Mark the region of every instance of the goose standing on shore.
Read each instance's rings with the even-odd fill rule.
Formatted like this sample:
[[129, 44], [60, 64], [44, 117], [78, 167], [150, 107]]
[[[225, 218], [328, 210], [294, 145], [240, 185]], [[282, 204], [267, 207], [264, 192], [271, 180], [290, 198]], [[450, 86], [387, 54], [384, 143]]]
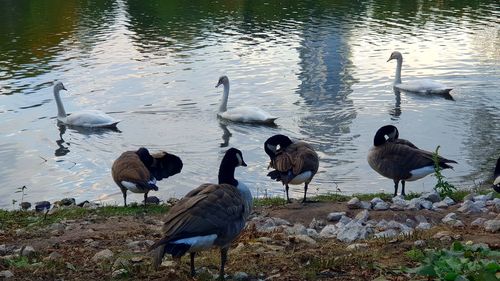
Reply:
[[237, 122], [249, 123], [266, 124], [273, 124], [277, 117], [275, 117], [263, 110], [257, 107], [251, 106], [243, 106], [232, 108], [228, 110], [227, 105], [229, 93], [230, 86], [229, 85], [229, 80], [227, 76], [221, 76], [218, 81], [216, 88], [223, 84], [223, 96], [219, 108], [218, 116], [224, 119]]
[[494, 173], [494, 177], [493, 188], [495, 191], [500, 193], [500, 157], [499, 157], [496, 163], [496, 165]]
[[87, 110], [75, 112], [67, 115], [62, 102], [60, 95], [60, 90], [66, 90], [62, 82], [57, 82], [54, 87], [53, 91], [57, 106], [58, 112], [57, 119], [61, 122], [67, 125], [77, 126], [81, 127], [102, 128], [114, 128], [121, 121], [116, 119], [115, 119], [101, 111], [95, 110]]
[[308, 185], [318, 170], [319, 166], [319, 158], [313, 147], [309, 144], [302, 141], [292, 142], [287, 136], [278, 134], [271, 137], [264, 142], [264, 149], [270, 158], [270, 162], [269, 167], [276, 169], [268, 173], [268, 176], [277, 181], [281, 181], [283, 185], [285, 185], [287, 201], [289, 203], [291, 202], [289, 198], [289, 184], [297, 185], [304, 183], [304, 197], [302, 203], [306, 202], [306, 197]]
[[[401, 195], [405, 196], [405, 181], [414, 181], [424, 177], [434, 172], [434, 166], [433, 153], [418, 148], [410, 142], [406, 140], [398, 140], [399, 133], [396, 127], [391, 125], [387, 125], [380, 128], [376, 133], [374, 139], [374, 145], [369, 151], [367, 159], [370, 167], [383, 176], [394, 180], [394, 196], [397, 196], [399, 181], [402, 183], [402, 190]], [[439, 156], [439, 166], [443, 169], [454, 168], [446, 163], [457, 163], [456, 161], [447, 159]]]
[[163, 238], [155, 243], [150, 249], [155, 249], [154, 265], [157, 269], [165, 254], [171, 254], [174, 259], [180, 259], [185, 253], [190, 253], [191, 276], [195, 275], [194, 259], [197, 252], [216, 247], [220, 248], [221, 261], [220, 270], [220, 278], [224, 280], [224, 269], [230, 244], [239, 234], [243, 229], [252, 207], [252, 196], [248, 188], [241, 182], [234, 178], [235, 167], [246, 166], [241, 151], [231, 147], [222, 159], [219, 170], [218, 184], [206, 183], [191, 191], [175, 205], [171, 209], [167, 215], [163, 228]]
[[127, 206], [127, 190], [136, 193], [144, 193], [144, 204], [146, 204], [149, 191], [153, 190], [157, 191], [158, 189], [156, 182], [180, 172], [183, 166], [181, 159], [173, 154], [169, 154], [164, 151], [151, 155], [146, 148], [142, 147], [136, 151], [128, 151], [121, 154], [114, 162], [112, 168], [112, 176], [114, 181], [120, 188], [123, 194], [124, 201], [124, 205]]
[[442, 95], [446, 98], [453, 99], [450, 94], [451, 88], [445, 85], [431, 80], [425, 79], [417, 80], [406, 82], [402, 82], [401, 75], [402, 66], [403, 58], [401, 53], [395, 50], [390, 56], [387, 62], [394, 59], [398, 62], [397, 63], [394, 83], [394, 87], [400, 91], [427, 94], [437, 94]]

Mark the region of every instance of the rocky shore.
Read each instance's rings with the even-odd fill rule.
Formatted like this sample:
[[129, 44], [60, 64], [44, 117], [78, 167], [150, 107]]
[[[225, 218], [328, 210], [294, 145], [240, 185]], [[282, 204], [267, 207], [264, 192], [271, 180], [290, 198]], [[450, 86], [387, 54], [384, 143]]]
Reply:
[[[500, 198], [495, 198], [498, 194], [492, 192], [484, 194], [468, 194], [460, 203], [448, 197], [442, 198], [436, 193], [426, 193], [408, 200], [401, 197], [385, 198], [374, 197], [369, 199], [353, 197], [348, 200], [321, 200], [305, 204], [296, 202], [284, 205], [280, 203], [256, 207], [245, 230], [230, 250], [226, 279], [232, 280], [415, 280], [417, 276], [401, 268], [411, 268], [417, 265], [406, 253], [415, 249], [435, 249], [448, 246], [454, 241], [473, 242], [498, 251], [500, 247]], [[152, 270], [150, 253], [146, 250], [160, 235], [163, 217], [174, 200], [165, 205], [132, 206], [128, 207], [107, 206], [101, 207], [89, 202], [77, 206], [73, 200], [61, 200], [56, 206], [42, 212], [22, 211], [0, 213], [0, 279], [15, 280], [84, 280], [92, 278], [104, 279], [155, 280], [190, 280], [188, 258], [183, 258], [179, 264], [166, 257], [159, 271]], [[201, 254], [197, 261], [197, 280], [212, 280], [217, 278], [218, 252], [213, 251]]]

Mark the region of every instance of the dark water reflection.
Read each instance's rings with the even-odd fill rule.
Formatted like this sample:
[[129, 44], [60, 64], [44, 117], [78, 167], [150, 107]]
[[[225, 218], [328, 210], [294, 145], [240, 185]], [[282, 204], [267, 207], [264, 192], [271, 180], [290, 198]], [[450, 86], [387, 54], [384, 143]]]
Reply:
[[[500, 5], [494, 1], [466, 1], [444, 2], [420, 1], [286, 1], [171, 1], [103, 0], [86, 2], [49, 0], [33, 1], [0, 1], [0, 162], [3, 168], [0, 172], [0, 208], [9, 207], [16, 188], [25, 184], [29, 189], [28, 198], [53, 200], [65, 196], [86, 200], [120, 201], [120, 195], [110, 176], [110, 168], [114, 159], [125, 150], [146, 146], [153, 150], [166, 150], [181, 156], [185, 165], [182, 173], [161, 184], [159, 197], [181, 196], [204, 181], [216, 181], [216, 170], [225, 150], [232, 146], [241, 148], [249, 168], [238, 170], [237, 176], [251, 186], [255, 195], [283, 194], [282, 186], [266, 179], [267, 158], [262, 149], [263, 141], [272, 134], [281, 133], [312, 142], [321, 156], [320, 171], [311, 186], [312, 193], [332, 192], [338, 189], [348, 193], [391, 190], [391, 181], [380, 177], [367, 166], [366, 154], [377, 128], [385, 124], [397, 124], [402, 137], [410, 139], [420, 147], [430, 150], [441, 144], [441, 153], [461, 163], [446, 175], [451, 182], [465, 186], [488, 178], [500, 152], [498, 144], [500, 133], [498, 102], [500, 62], [498, 23]], [[62, 80], [70, 91], [63, 98], [68, 113], [85, 108], [102, 110], [121, 120], [119, 131], [79, 129], [56, 125], [56, 108], [51, 89], [54, 80]], [[279, 117], [276, 127], [256, 126], [226, 122], [215, 117], [222, 91], [213, 88], [219, 76], [225, 74], [232, 80], [228, 106], [256, 105]], [[430, 78], [453, 86], [454, 101], [393, 91], [392, 85], [395, 65], [385, 61], [394, 49], [404, 54], [403, 79]], [[430, 190], [435, 179], [430, 177], [407, 186], [412, 191]], [[292, 190], [299, 196], [302, 191], [300, 187]]]

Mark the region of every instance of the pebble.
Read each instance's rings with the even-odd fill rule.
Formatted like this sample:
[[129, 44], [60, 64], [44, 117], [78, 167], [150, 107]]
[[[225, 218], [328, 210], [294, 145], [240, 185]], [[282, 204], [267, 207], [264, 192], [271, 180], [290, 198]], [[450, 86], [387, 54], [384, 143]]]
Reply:
[[426, 242], [423, 240], [417, 240], [414, 242], [414, 246], [418, 247], [422, 247], [421, 248], [426, 246]]
[[362, 249], [368, 248], [368, 244], [366, 243], [353, 243], [355, 244], [348, 245], [346, 249], [350, 251], [352, 251]]
[[112, 272], [112, 278], [115, 279], [123, 277], [128, 274], [128, 271], [125, 269], [121, 268], [121, 269], [116, 270]]
[[46, 259], [51, 261], [55, 261], [60, 260], [64, 257], [63, 256], [57, 252], [54, 252], [50, 253], [48, 257]]
[[430, 223], [425, 222], [421, 222], [421, 223], [418, 224], [420, 225], [417, 225], [416, 229], [421, 230], [428, 230], [432, 227]]
[[21, 249], [21, 256], [24, 256], [28, 258], [32, 258], [36, 255], [36, 251], [35, 250], [32, 246], [26, 246], [22, 248]]
[[334, 222], [339, 221], [341, 217], [346, 215], [346, 212], [331, 212], [333, 213], [329, 213], [327, 217], [327, 220], [330, 221]]
[[233, 276], [233, 280], [238, 281], [245, 281], [249, 280], [249, 275], [247, 273], [243, 272], [236, 272]]
[[385, 210], [389, 209], [390, 206], [389, 205], [387, 202], [381, 201], [383, 202], [378, 202], [373, 206], [373, 210]]
[[350, 209], [360, 209], [361, 207], [361, 201], [356, 197], [354, 197], [350, 199], [347, 203], [347, 207]]
[[500, 229], [500, 220], [486, 220], [488, 221], [484, 222], [484, 227], [486, 231], [493, 232], [498, 232]]
[[112, 251], [108, 249], [106, 249], [97, 253], [92, 257], [92, 261], [94, 262], [105, 261], [111, 261], [114, 255]]
[[476, 219], [475, 220], [471, 222], [471, 226], [474, 226], [479, 227], [484, 225], [484, 221], [485, 222], [488, 220], [484, 218], [478, 218]]
[[0, 271], [0, 279], [7, 279], [15, 276], [14, 275], [10, 270], [2, 270], [4, 271]]

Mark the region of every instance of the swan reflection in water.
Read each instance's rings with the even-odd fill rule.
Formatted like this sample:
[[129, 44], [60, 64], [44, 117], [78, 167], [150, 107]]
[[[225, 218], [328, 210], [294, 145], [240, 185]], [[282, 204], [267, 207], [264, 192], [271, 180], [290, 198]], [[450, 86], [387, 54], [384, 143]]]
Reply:
[[395, 103], [394, 107], [389, 110], [389, 115], [393, 116], [391, 118], [392, 120], [396, 120], [399, 119], [400, 115], [402, 114], [401, 105], [401, 94], [400, 90], [395, 87], [393, 87], [394, 92], [395, 96]]
[[227, 147], [229, 146], [229, 142], [230, 138], [232, 135], [230, 131], [228, 130], [227, 126], [228, 125], [223, 122], [219, 122], [219, 125], [222, 130], [223, 130], [223, 134], [222, 137], [223, 143], [220, 143], [220, 147]]
[[57, 124], [59, 132], [59, 139], [55, 141], [58, 147], [55, 151], [54, 155], [57, 157], [64, 156], [70, 152], [70, 148], [69, 150], [70, 143], [64, 140], [63, 136], [68, 128], [81, 134], [86, 135], [90, 135], [95, 134], [100, 135], [105, 134], [111, 131], [113, 132], [122, 133], [119, 129], [115, 127], [105, 128], [94, 128], [74, 126], [67, 125], [62, 122], [58, 121]]

